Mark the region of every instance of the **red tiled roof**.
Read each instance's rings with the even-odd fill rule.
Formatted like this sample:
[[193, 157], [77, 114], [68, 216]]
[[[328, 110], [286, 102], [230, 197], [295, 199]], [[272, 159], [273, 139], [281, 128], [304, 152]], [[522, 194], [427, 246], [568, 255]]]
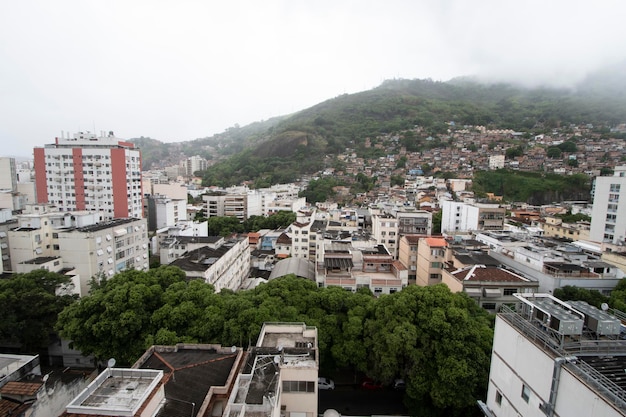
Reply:
[[426, 243], [431, 247], [443, 247], [447, 246], [447, 242], [445, 239], [441, 238], [436, 238], [430, 237], [425, 239]]
[[5, 395], [33, 396], [37, 393], [43, 384], [40, 382], [26, 382], [10, 381], [3, 386], [0, 390], [0, 394]]

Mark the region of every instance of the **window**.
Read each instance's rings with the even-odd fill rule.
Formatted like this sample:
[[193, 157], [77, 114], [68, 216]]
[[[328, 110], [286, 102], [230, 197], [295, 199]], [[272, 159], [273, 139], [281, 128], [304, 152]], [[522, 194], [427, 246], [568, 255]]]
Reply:
[[431, 264], [431, 268], [442, 268], [442, 263], [440, 262], [432, 262]]
[[530, 394], [530, 389], [528, 386], [524, 385], [522, 387], [521, 397], [525, 400], [524, 401], [528, 403], [529, 402]]
[[502, 401], [502, 394], [498, 391], [496, 391], [496, 393], [495, 400], [498, 405], [501, 405]]
[[503, 294], [506, 296], [510, 296], [514, 294], [514, 293], [518, 293], [518, 289], [516, 288], [505, 288]]
[[483, 303], [482, 305], [483, 309], [488, 310], [495, 310], [496, 308], [496, 304], [494, 303]]
[[620, 184], [611, 184], [610, 187], [610, 192], [615, 193], [619, 193], [620, 191]]
[[315, 382], [311, 381], [283, 381], [283, 392], [303, 392], [314, 393], [315, 389]]
[[429, 278], [432, 280], [436, 279], [440, 279], [441, 278], [440, 274], [430, 274]]

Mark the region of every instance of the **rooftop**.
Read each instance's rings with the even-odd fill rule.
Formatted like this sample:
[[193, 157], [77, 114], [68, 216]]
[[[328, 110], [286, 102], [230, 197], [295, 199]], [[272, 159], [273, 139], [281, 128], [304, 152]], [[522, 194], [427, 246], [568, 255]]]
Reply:
[[40, 265], [54, 260], [61, 259], [61, 257], [57, 256], [53, 256], [51, 257], [39, 257], [28, 260], [21, 262], [23, 264], [29, 264]]
[[140, 369], [107, 368], [83, 391], [69, 403], [66, 410], [68, 415], [77, 414], [91, 414], [115, 416], [134, 416], [156, 388], [163, 378], [163, 371]]
[[96, 224], [88, 226], [79, 227], [74, 230], [81, 232], [93, 232], [115, 227], [126, 224], [141, 220], [136, 218], [119, 218], [121, 219], [116, 219], [100, 222]]
[[491, 282], [530, 282], [530, 280], [507, 270], [497, 267], [487, 267], [483, 265], [474, 265], [474, 266], [455, 271], [450, 273], [458, 279], [464, 281]]
[[626, 340], [623, 340], [621, 321], [626, 318], [626, 314], [617, 310], [605, 311], [596, 308], [582, 301], [564, 302], [548, 294], [534, 293], [514, 294], [521, 301], [515, 311], [506, 305], [502, 307], [498, 316], [521, 333], [549, 356], [568, 358], [565, 367], [585, 381], [598, 395], [602, 396], [622, 410], [626, 412]]
[[177, 346], [158, 346], [151, 348], [149, 356], [140, 364], [138, 368], [160, 370], [164, 375], [166, 403], [156, 416], [161, 417], [172, 417], [184, 415], [194, 417], [200, 410], [211, 387], [226, 387], [240, 350], [220, 349], [206, 345], [194, 345], [194, 348], [189, 348], [179, 345]]

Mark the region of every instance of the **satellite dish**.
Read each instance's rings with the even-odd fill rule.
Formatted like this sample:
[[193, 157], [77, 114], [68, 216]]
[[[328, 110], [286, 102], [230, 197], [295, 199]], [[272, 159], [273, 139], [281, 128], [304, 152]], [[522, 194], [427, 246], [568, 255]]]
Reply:
[[49, 374], [47, 374], [43, 376], [42, 381], [45, 383], [49, 378]]
[[275, 364], [279, 364], [281, 359], [280, 356], [281, 355], [277, 355], [273, 357], [275, 358], [273, 359]]
[[283, 346], [281, 345], [280, 344], [277, 348], [280, 353], [283, 349]]
[[232, 353], [236, 352], [237, 348], [236, 345], [232, 345], [230, 349]]
[[116, 363], [116, 362], [115, 358], [110, 358], [107, 363], [107, 367], [110, 368], [112, 368]]
[[607, 303], [603, 303], [601, 304], [601, 308], [603, 311], [607, 311], [609, 308], [608, 304]]

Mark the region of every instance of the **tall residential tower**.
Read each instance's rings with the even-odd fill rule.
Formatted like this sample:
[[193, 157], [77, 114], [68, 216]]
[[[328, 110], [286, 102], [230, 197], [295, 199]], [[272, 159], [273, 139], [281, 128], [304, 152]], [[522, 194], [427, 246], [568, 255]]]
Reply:
[[88, 132], [80, 132], [70, 137], [55, 138], [55, 143], [34, 149], [35, 176], [38, 202], [54, 204], [62, 211], [86, 210], [91, 211], [102, 211], [107, 218], [142, 218], [141, 152], [133, 144], [116, 138], [112, 132], [98, 136]]

